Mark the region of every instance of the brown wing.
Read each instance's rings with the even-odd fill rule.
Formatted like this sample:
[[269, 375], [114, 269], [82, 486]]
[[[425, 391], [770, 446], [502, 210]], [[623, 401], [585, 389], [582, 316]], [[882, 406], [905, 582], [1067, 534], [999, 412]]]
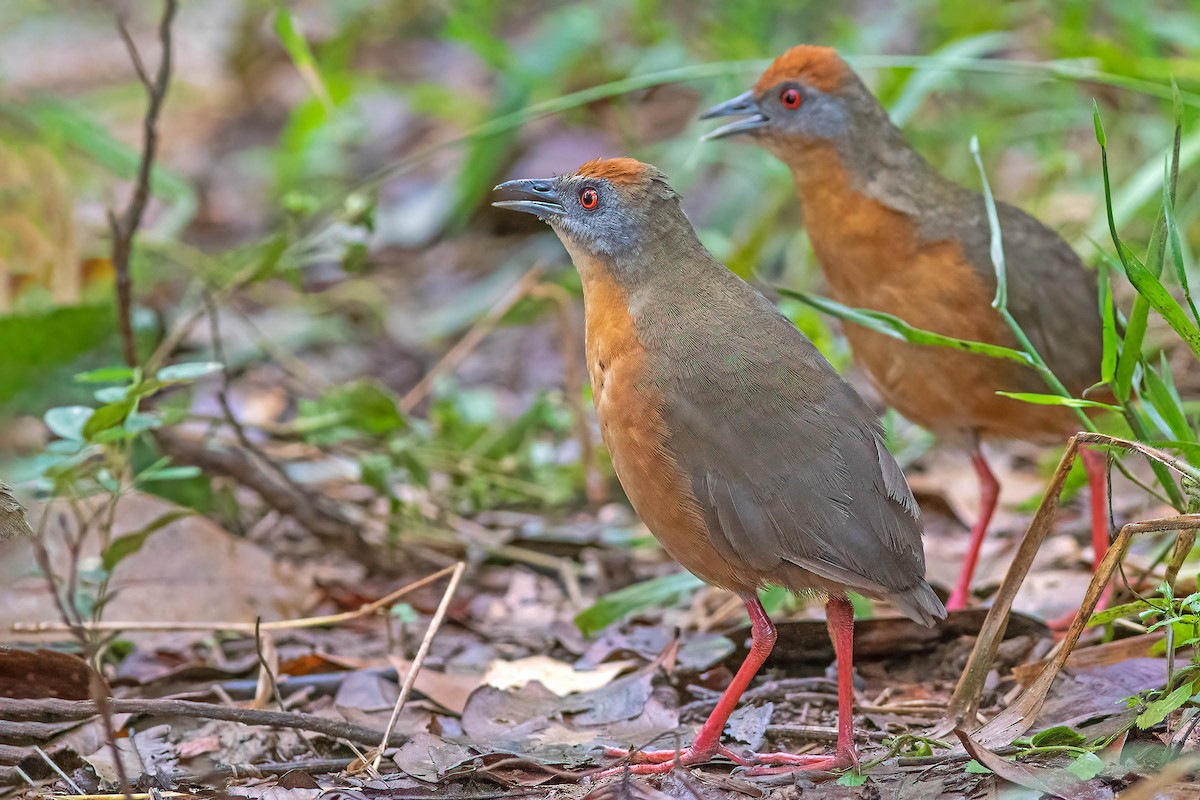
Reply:
[[[1096, 274], [1085, 267], [1075, 251], [1057, 234], [1030, 215], [1008, 204], [998, 203], [997, 208], [1005, 255], [1009, 309], [1051, 369], [1072, 392], [1079, 393], [1099, 380], [1103, 349]], [[990, 294], [995, 292], [996, 280], [990, 253], [991, 232], [982, 195], [964, 190], [951, 210], [922, 223], [923, 239], [954, 237], [961, 239], [965, 256]], [[1025, 371], [1019, 391], [1048, 392], [1042, 379], [1031, 371]]]
[[751, 324], [738, 329], [714, 319], [693, 321], [680, 339], [695, 350], [693, 357], [674, 360], [678, 366], [667, 372], [674, 382], [664, 412], [671, 453], [688, 476], [708, 522], [715, 548], [728, 558], [744, 560], [765, 574], [787, 575], [789, 564], [851, 589], [894, 600], [911, 618], [929, 624], [946, 613], [925, 580], [919, 514], [903, 475], [883, 445], [877, 419], [861, 398], [842, 380], [808, 340], [757, 293], [742, 283], [748, 294], [738, 299], [755, 306]]

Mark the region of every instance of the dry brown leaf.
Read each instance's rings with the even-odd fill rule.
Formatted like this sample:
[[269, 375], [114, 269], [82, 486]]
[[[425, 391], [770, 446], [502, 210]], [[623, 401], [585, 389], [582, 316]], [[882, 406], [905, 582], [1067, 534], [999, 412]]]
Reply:
[[607, 662], [593, 669], [580, 670], [567, 663], [545, 656], [537, 655], [513, 661], [496, 660], [491, 663], [482, 679], [482, 683], [500, 689], [517, 688], [534, 681], [538, 682], [554, 694], [562, 696], [576, 692], [587, 692], [606, 686], [620, 673], [635, 666], [635, 662], [629, 661]]
[[90, 681], [94, 673], [90, 666], [77, 656], [47, 649], [23, 650], [7, 647], [0, 647], [0, 697], [29, 699], [54, 698], [73, 700], [91, 699]]

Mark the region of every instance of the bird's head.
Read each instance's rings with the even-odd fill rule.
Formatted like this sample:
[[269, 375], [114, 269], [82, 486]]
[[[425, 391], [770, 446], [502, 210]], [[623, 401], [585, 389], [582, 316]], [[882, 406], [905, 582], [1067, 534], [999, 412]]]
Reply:
[[676, 194], [668, 184], [665, 175], [655, 167], [630, 158], [591, 160], [571, 173], [551, 178], [512, 180], [499, 185], [494, 189], [507, 193], [511, 199], [496, 201], [493, 205], [534, 214], [551, 225], [572, 254], [623, 261], [647, 250], [662, 227], [682, 216]]
[[735, 116], [739, 118], [708, 133], [703, 139], [708, 140], [741, 134], [750, 136], [758, 143], [777, 154], [794, 146], [822, 142], [839, 143], [848, 136], [859, 94], [866, 91], [850, 68], [833, 48], [808, 45], [799, 45], [788, 50], [770, 65], [751, 90], [711, 108], [701, 115], [701, 120]]

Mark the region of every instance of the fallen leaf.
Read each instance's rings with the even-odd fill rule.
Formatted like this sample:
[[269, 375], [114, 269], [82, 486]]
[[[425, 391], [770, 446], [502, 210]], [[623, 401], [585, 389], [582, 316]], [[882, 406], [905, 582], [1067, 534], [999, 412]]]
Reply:
[[[472, 692], [482, 684], [482, 677], [477, 674], [451, 673], [443, 672], [425, 667], [416, 676], [413, 688], [419, 693], [445, 709], [458, 714], [462, 713]], [[411, 666], [411, 662], [393, 658], [391, 660], [395, 667], [398, 675], [406, 675]]]
[[963, 730], [955, 730], [956, 734], [968, 753], [981, 764], [1006, 781], [1066, 800], [1112, 800], [1115, 792], [1103, 782], [1095, 779], [1082, 780], [1068, 769], [1040, 767], [1002, 757], [984, 747]]
[[426, 732], [419, 732], [402, 745], [392, 758], [395, 764], [407, 774], [422, 781], [435, 782], [452, 769], [477, 757], [477, 753], [469, 748]]
[[670, 800], [670, 796], [628, 775], [623, 775], [601, 785], [585, 794], [580, 800]]
[[350, 673], [341, 683], [335, 696], [333, 704], [340, 709], [356, 709], [370, 712], [392, 709], [399, 694], [399, 689], [396, 683], [385, 679], [375, 672], [363, 670]]
[[93, 671], [89, 665], [77, 656], [47, 649], [25, 650], [0, 646], [0, 697], [31, 699], [56, 698], [71, 700], [86, 700], [91, 698], [90, 683]]
[[734, 740], [745, 743], [752, 751], [761, 748], [768, 727], [774, 712], [774, 703], [767, 702], [757, 706], [749, 705], [736, 709], [727, 722], [725, 732], [728, 737]]
[[[259, 546], [232, 535], [204, 516], [192, 515], [173, 521], [147, 539], [143, 547], [116, 565], [108, 585], [109, 598], [105, 610], [105, 619], [137, 621], [223, 621], [251, 623], [257, 618], [268, 620], [303, 616], [315, 600], [311, 566], [295, 567], [274, 558]], [[59, 616], [44, 579], [38, 576], [31, 544], [27, 539], [0, 541], [0, 641], [26, 635], [9, 629], [14, 622], [58, 621]], [[154, 496], [134, 493], [124, 495], [115, 510], [112, 539], [138, 530], [178, 507]], [[65, 538], [74, 534], [74, 514], [60, 513], [66, 506], [52, 504], [31, 510], [34, 518], [49, 513], [43, 538], [52, 563], [66, 569], [71, 562]], [[85, 536], [82, 559], [99, 558], [99, 535]], [[136, 640], [151, 639], [152, 635], [132, 633]]]
[[484, 684], [500, 689], [517, 688], [535, 680], [554, 694], [561, 696], [573, 693], [590, 691], [608, 685], [619, 673], [632, 667], [635, 663], [630, 661], [609, 662], [592, 669], [577, 669], [571, 665], [546, 656], [539, 655], [513, 661], [496, 660], [490, 664], [482, 680]]
[[[170, 771], [178, 765], [178, 755], [170, 741], [171, 725], [162, 724], [140, 731], [130, 730], [130, 736], [114, 740], [125, 774], [132, 783], [145, 774], [154, 775], [161, 771]], [[111, 788], [119, 787], [119, 777], [111, 746], [102, 746], [92, 754], [81, 754], [86, 762], [91, 765], [102, 785]]]
[[215, 735], [207, 735], [186, 739], [175, 748], [181, 760], [186, 760], [207, 753], [214, 752], [220, 749], [220, 739]]

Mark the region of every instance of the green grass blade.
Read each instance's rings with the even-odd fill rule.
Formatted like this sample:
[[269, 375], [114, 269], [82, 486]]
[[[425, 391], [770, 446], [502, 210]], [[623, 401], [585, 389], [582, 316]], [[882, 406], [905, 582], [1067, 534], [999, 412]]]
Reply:
[[956, 338], [917, 328], [891, 314], [865, 309], [852, 308], [826, 298], [781, 287], [776, 287], [780, 294], [807, 304], [819, 311], [887, 336], [914, 344], [943, 347], [1012, 361], [1031, 367], [1033, 363], [1027, 354], [1017, 350], [993, 344]]
[[335, 105], [309, 45], [306, 39], [296, 26], [294, 20], [286, 6], [280, 4], [275, 17], [275, 31], [297, 70], [306, 84], [329, 114], [335, 113]]
[[1195, 439], [1196, 434], [1189, 423], [1183, 406], [1183, 402], [1176, 390], [1164, 353], [1160, 358], [1159, 369], [1146, 368], [1144, 372], [1144, 381], [1146, 389], [1145, 398], [1161, 419], [1166, 430], [1174, 440], [1184, 440]]
[[1109, 384], [1114, 378], [1118, 356], [1118, 336], [1116, 328], [1114, 304], [1110, 269], [1107, 262], [1101, 262], [1098, 267], [1099, 300], [1102, 323], [1103, 352], [1100, 384]]
[[[992, 303], [1012, 333], [1021, 349], [1029, 358], [1032, 364], [1048, 387], [1057, 395], [1068, 399], [1071, 394], [1049, 367], [1033, 345], [1021, 325], [1007, 309], [1007, 273], [1000, 226], [995, 202], [980, 155], [978, 138], [973, 136], [969, 146], [980, 175], [982, 192], [989, 224], [991, 246], [990, 250], [997, 281], [996, 295]], [[1096, 431], [1095, 426], [1081, 408], [1073, 408], [1083, 430]]]
[[997, 282], [996, 294], [992, 302], [993, 307], [1003, 313], [1007, 308], [1007, 281], [1006, 264], [1003, 250], [1002, 237], [995, 203], [981, 158], [978, 137], [972, 136], [970, 142], [970, 150], [979, 172], [989, 225], [991, 232], [990, 253], [994, 268]]
[[1121, 407], [1101, 402], [1043, 393], [1032, 393], [997, 391], [997, 395], [1037, 405], [1053, 405], [1079, 409], [1090, 408], [1101, 409], [1118, 413], [1123, 412]]
[[1142, 297], [1150, 304], [1188, 345], [1196, 356], [1200, 359], [1200, 328], [1188, 318], [1187, 314], [1176, 300], [1171, 295], [1149, 268], [1142, 264], [1123, 242], [1117, 242], [1123, 254], [1122, 260], [1126, 269], [1126, 275]]
[[917, 67], [905, 83], [902, 90], [889, 107], [889, 116], [895, 125], [903, 127], [910, 119], [927, 97], [946, 82], [947, 77], [954, 75], [954, 69], [942, 66], [941, 62], [954, 63], [963, 58], [975, 58], [1007, 47], [1012, 41], [1012, 36], [1009, 32], [991, 31], [954, 41], [929, 54], [925, 65]]
[[678, 572], [663, 577], [637, 583], [602, 596], [593, 605], [579, 613], [575, 618], [576, 626], [586, 635], [591, 635], [643, 608], [659, 607], [674, 603], [703, 584], [700, 579], [686, 572]]

